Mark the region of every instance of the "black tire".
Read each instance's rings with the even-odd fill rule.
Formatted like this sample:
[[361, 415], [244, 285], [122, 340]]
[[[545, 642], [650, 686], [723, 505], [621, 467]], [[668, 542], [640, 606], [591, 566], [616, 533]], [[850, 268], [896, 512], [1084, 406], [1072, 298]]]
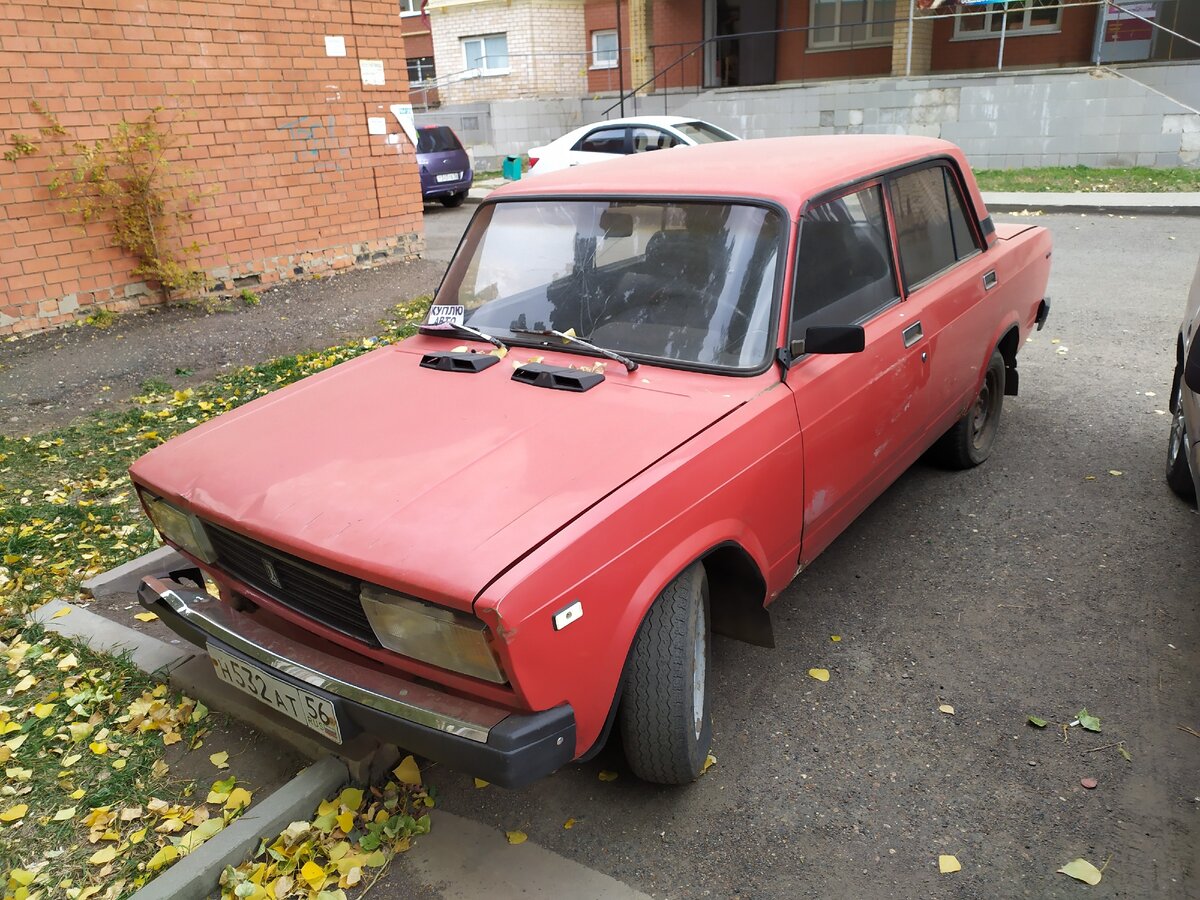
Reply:
[[454, 194], [441, 197], [440, 201], [444, 207], [455, 208], [462, 205], [467, 196], [467, 192], [463, 191]]
[[712, 742], [708, 674], [711, 670], [711, 638], [707, 576], [699, 561], [680, 574], [662, 591], [643, 620], [631, 650], [619, 717], [625, 755], [634, 773], [643, 780], [664, 784], [684, 784], [694, 781], [701, 773]]
[[990, 359], [980, 391], [968, 412], [940, 438], [933, 448], [934, 456], [942, 465], [955, 469], [968, 469], [983, 463], [990, 454], [998, 431], [1003, 403], [1006, 377], [1005, 362], [999, 351], [994, 351]]
[[1175, 386], [1172, 405], [1174, 409], [1169, 438], [1166, 465], [1166, 481], [1174, 493], [1182, 499], [1190, 501], [1195, 499], [1195, 485], [1191, 474], [1188, 453], [1189, 446], [1182, 403], [1182, 380], [1177, 378]]

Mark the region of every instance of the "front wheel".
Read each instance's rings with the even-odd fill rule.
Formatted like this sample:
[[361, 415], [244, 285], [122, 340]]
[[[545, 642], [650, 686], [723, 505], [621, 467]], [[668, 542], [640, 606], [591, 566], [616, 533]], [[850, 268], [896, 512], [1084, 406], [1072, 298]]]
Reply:
[[1176, 384], [1173, 405], [1175, 410], [1171, 424], [1166, 465], [1166, 480], [1170, 488], [1182, 499], [1191, 500], [1195, 498], [1195, 487], [1190, 470], [1189, 457], [1189, 443], [1182, 401], [1182, 379]]
[[701, 773], [711, 745], [712, 733], [708, 684], [711, 654], [708, 587], [704, 566], [698, 561], [678, 576], [662, 591], [643, 620], [631, 650], [619, 719], [625, 754], [634, 773], [643, 780], [665, 784], [684, 784], [695, 780]]
[[934, 455], [943, 464], [954, 469], [968, 469], [983, 463], [990, 455], [998, 430], [1003, 402], [1006, 377], [1005, 361], [999, 351], [994, 351], [990, 359], [982, 385], [975, 401], [965, 415], [942, 436], [934, 446]]

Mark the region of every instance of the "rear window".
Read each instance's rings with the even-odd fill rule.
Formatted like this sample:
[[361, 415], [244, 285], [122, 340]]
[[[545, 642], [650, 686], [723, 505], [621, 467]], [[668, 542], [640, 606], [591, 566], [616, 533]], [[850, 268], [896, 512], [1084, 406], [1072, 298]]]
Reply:
[[695, 144], [700, 144], [738, 140], [735, 136], [703, 121], [691, 121], [672, 126], [677, 130], [692, 140]]
[[423, 153], [453, 151], [463, 149], [461, 144], [452, 130], [446, 126], [438, 126], [429, 128], [422, 128], [418, 130], [417, 152]]

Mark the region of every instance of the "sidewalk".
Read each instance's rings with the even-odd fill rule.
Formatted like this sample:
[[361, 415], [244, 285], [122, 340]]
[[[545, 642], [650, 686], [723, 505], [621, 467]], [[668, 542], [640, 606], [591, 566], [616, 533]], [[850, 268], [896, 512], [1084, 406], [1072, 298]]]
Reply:
[[[1200, 216], [1200, 192], [1158, 193], [1115, 193], [1087, 192], [1066, 193], [1032, 192], [983, 192], [983, 198], [990, 212], [1009, 212], [1031, 210], [1039, 210], [1049, 213], [1108, 213], [1158, 215], [1185, 215]], [[469, 192], [469, 199], [474, 202], [482, 200], [494, 190], [509, 183], [505, 178], [494, 178], [476, 182]]]

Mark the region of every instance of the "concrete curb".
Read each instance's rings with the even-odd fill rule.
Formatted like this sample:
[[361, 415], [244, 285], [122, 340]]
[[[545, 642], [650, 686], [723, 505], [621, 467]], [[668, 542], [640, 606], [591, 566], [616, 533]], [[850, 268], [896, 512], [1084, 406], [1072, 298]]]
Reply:
[[[172, 645], [150, 635], [141, 633], [65, 601], [55, 600], [34, 611], [29, 619], [58, 634], [80, 640], [94, 650], [115, 654], [128, 652], [133, 663], [147, 673], [168, 673], [191, 660], [198, 652], [190, 645]], [[70, 609], [69, 613], [58, 618], [53, 616], [64, 608]]]
[[148, 575], [160, 575], [172, 570], [191, 567], [192, 563], [171, 547], [164, 546], [113, 569], [98, 575], [82, 583], [82, 590], [92, 597], [99, 599], [118, 593], [135, 593], [142, 579]]
[[238, 819], [134, 894], [130, 900], [201, 900], [211, 895], [224, 868], [241, 863], [256, 850], [261, 839], [277, 835], [293, 821], [308, 821], [318, 804], [346, 784], [350, 777], [346, 766], [332, 757], [326, 757], [304, 770], [264, 800], [252, 806]]
[[1153, 194], [1143, 193], [1073, 193], [983, 192], [983, 198], [989, 212], [1013, 212], [1029, 210], [1039, 210], [1049, 213], [1078, 213], [1200, 216], [1200, 193], [1184, 192]]

